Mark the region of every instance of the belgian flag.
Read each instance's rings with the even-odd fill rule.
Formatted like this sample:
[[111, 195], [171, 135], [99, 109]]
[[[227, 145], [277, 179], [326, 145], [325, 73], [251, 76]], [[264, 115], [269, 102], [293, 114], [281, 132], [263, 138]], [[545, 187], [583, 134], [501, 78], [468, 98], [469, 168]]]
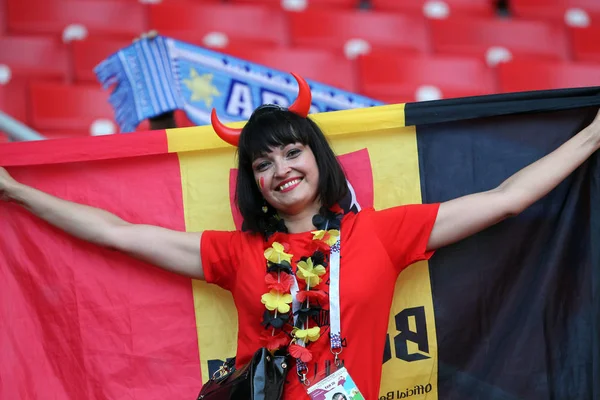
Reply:
[[[596, 154], [550, 194], [519, 215], [456, 244], [439, 250], [429, 262], [418, 263], [405, 270], [398, 279], [382, 363], [381, 399], [600, 399], [600, 168]], [[237, 336], [236, 312], [229, 294], [211, 285], [170, 274], [116, 252], [76, 240], [40, 221], [15, 204], [0, 203], [0, 399], [54, 398], [59, 399], [192, 399], [223, 358], [234, 356]], [[360, 206], [380, 209], [402, 204], [440, 202], [474, 192], [492, 189], [512, 174], [550, 152], [592, 121], [600, 102], [600, 87], [507, 94], [375, 107], [312, 115], [328, 136], [345, 169]], [[233, 229], [241, 222], [230, 197], [235, 174], [235, 153], [209, 126], [104, 137], [0, 144], [0, 162], [16, 179], [66, 199], [107, 209], [132, 222], [155, 224], [178, 230]]]

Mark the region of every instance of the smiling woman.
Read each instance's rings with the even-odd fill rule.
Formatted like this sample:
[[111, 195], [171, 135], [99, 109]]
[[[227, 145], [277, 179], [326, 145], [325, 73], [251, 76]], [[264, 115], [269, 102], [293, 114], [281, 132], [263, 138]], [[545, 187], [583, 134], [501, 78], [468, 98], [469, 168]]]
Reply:
[[[238, 307], [239, 336], [236, 363], [239, 368], [255, 359], [257, 349], [266, 348], [275, 355], [282, 351], [290, 357], [287, 363], [299, 378], [287, 378], [283, 391], [283, 399], [307, 399], [307, 387], [326, 370], [332, 372], [344, 365], [366, 398], [376, 398], [381, 374], [380, 355], [383, 350], [389, 311], [398, 274], [408, 265], [432, 256], [427, 246], [440, 204], [402, 206], [376, 213], [373, 209], [345, 210], [339, 206], [349, 194], [347, 177], [320, 128], [307, 116], [311, 95], [305, 82], [297, 77], [301, 93], [295, 103], [288, 109], [273, 105], [259, 106], [241, 131], [222, 126], [213, 110], [212, 121], [216, 133], [229, 143], [238, 146], [238, 171], [236, 183], [236, 204], [243, 218], [242, 232], [203, 231], [200, 251], [206, 280], [230, 291]], [[366, 266], [378, 266], [371, 277], [365, 275]], [[254, 308], [257, 297], [265, 307]]]
[[[380, 355], [383, 350], [389, 311], [397, 276], [408, 265], [431, 256], [427, 243], [439, 208], [438, 204], [404, 206], [377, 212], [372, 209], [345, 211], [339, 206], [349, 193], [346, 175], [321, 130], [308, 116], [277, 106], [267, 105], [257, 108], [240, 133], [229, 131], [228, 142], [238, 144], [238, 171], [236, 185], [236, 202], [243, 219], [242, 232], [204, 231], [201, 244], [202, 265], [207, 282], [216, 284], [232, 292], [235, 303], [249, 306], [238, 307], [239, 336], [236, 361], [239, 367], [252, 360], [259, 348], [289, 353], [289, 364], [299, 378], [289, 377], [282, 393], [285, 399], [307, 399], [307, 388], [322, 371], [333, 371], [343, 362], [365, 398], [376, 398], [381, 371]], [[365, 273], [369, 266], [377, 266], [371, 275]], [[265, 307], [254, 308], [257, 297]], [[215, 130], [222, 135], [220, 124], [214, 124]]]

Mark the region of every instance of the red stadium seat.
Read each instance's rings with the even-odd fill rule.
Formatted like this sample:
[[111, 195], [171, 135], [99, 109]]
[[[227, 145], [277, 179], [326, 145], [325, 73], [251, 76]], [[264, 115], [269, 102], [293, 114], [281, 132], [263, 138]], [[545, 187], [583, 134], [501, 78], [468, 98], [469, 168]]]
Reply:
[[6, 23], [7, 25], [6, 16], [6, 0], [0, 0], [0, 10], [2, 10], [2, 12], [0, 12], [0, 36], [4, 35], [6, 31]]
[[593, 86], [599, 86], [600, 69], [600, 65], [592, 64], [582, 64], [527, 60], [517, 60], [499, 65], [498, 72], [501, 92], [509, 92], [550, 89]]
[[41, 135], [47, 139], [57, 139], [78, 137], [82, 137], [89, 136], [89, 129], [65, 129], [53, 130], [45, 129], [39, 130], [38, 128], [37, 132]]
[[276, 8], [284, 9], [290, 11], [303, 11], [307, 9], [320, 8], [351, 9], [358, 8], [361, 0], [280, 0], [229, 0], [229, 2], [236, 4], [258, 4]]
[[127, 39], [131, 39], [147, 30], [146, 9], [144, 5], [136, 3], [95, 0], [84, 1], [70, 0], [7, 0], [8, 29], [10, 33], [53, 34], [62, 35], [64, 28], [74, 24], [82, 24], [90, 35], [101, 35], [109, 37], [119, 37]]
[[318, 49], [261, 49], [246, 47], [224, 49], [224, 51], [234, 56], [286, 72], [297, 72], [306, 78], [347, 90], [352, 91], [356, 91], [356, 82], [353, 63], [341, 55]]
[[441, 54], [474, 55], [482, 57], [492, 66], [511, 57], [516, 58], [551, 59], [560, 60], [569, 58], [568, 42], [566, 31], [564, 27], [538, 21], [522, 21], [499, 19], [467, 18], [450, 18], [452, 19], [430, 21], [434, 52]]
[[494, 1], [490, 0], [415, 0], [408, 1], [390, 0], [371, 0], [373, 10], [389, 12], [398, 12], [415, 15], [424, 15], [429, 18], [436, 19], [443, 19], [448, 17], [460, 15], [490, 17], [496, 14]]
[[424, 52], [429, 51], [429, 41], [425, 18], [412, 17], [374, 12], [353, 11], [310, 10], [300, 13], [289, 13], [290, 26], [293, 46], [305, 47], [324, 48], [346, 53], [350, 59], [368, 49], [383, 49], [397, 51]]
[[600, 26], [584, 28], [570, 28], [571, 46], [573, 57], [576, 61], [591, 62], [600, 63]]
[[29, 124], [27, 105], [28, 107], [27, 97], [28, 99], [27, 81], [24, 79], [15, 78], [4, 84], [0, 85], [0, 110], [17, 120], [25, 124]]
[[113, 109], [108, 102], [109, 93], [96, 86], [86, 85], [76, 86], [42, 82], [37, 82], [30, 85], [30, 106], [31, 116], [30, 120], [33, 127], [41, 132], [64, 132], [65, 134], [75, 132], [84, 132], [89, 135], [93, 123], [102, 120], [113, 121], [114, 117]]
[[554, 21], [564, 21], [567, 25], [583, 27], [600, 24], [600, 1], [596, 0], [512, 0], [509, 2], [512, 13], [518, 18], [539, 19]]
[[408, 55], [396, 55], [382, 52], [361, 56], [358, 60], [360, 87], [361, 93], [391, 103], [395, 103], [490, 94], [496, 92], [495, 78], [492, 70], [480, 59], [473, 57], [435, 57], [423, 55], [418, 56]]
[[50, 79], [66, 79], [69, 73], [68, 54], [68, 49], [59, 39], [43, 37], [9, 36], [7, 37], [0, 37], [0, 64], [5, 64], [10, 68], [13, 76], [24, 77], [32, 77]]
[[73, 42], [72, 47], [73, 63], [75, 79], [79, 82], [98, 82], [93, 70], [98, 64], [110, 55], [131, 44], [131, 41], [123, 40], [95, 39], [88, 39], [86, 40]]
[[175, 4], [158, 4], [150, 7], [150, 23], [152, 28], [158, 30], [161, 34], [184, 40], [182, 36], [195, 37], [199, 39], [192, 42], [210, 47], [223, 47], [230, 43], [239, 41], [270, 45], [282, 45], [288, 43], [288, 35], [284, 12], [266, 7], [243, 5], [238, 6], [226, 5], [189, 5], [179, 3]]

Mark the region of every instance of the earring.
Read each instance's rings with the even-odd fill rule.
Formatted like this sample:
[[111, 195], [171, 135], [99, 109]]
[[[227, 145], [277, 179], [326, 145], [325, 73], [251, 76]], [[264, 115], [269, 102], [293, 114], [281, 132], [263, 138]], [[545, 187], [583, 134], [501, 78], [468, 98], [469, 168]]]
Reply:
[[268, 207], [265, 199], [263, 206], [262, 207], [262, 211], [265, 215], [268, 211]]

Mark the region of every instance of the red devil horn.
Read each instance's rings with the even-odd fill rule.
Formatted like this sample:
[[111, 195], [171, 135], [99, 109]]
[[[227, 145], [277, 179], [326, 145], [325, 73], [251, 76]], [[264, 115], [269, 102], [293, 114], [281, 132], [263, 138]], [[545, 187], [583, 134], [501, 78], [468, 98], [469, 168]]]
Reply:
[[215, 108], [212, 109], [211, 116], [211, 123], [214, 130], [221, 139], [230, 144], [237, 147], [242, 129], [230, 128], [221, 123], [217, 116]]
[[305, 117], [309, 114], [311, 103], [312, 96], [310, 88], [307, 82], [300, 76], [294, 73], [292, 74], [298, 83], [299, 88], [299, 92], [297, 98], [294, 102], [289, 108], [289, 110], [301, 116]]

